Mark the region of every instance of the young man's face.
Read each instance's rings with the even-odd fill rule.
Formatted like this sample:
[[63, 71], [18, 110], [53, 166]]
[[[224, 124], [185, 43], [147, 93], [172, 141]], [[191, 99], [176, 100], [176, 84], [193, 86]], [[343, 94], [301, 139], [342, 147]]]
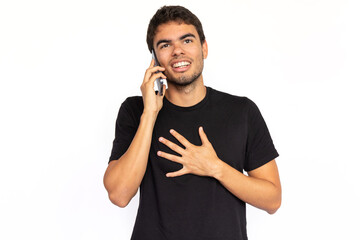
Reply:
[[173, 84], [179, 86], [185, 86], [192, 83], [201, 77], [203, 66], [203, 61], [207, 56], [207, 44], [205, 40], [203, 44], [201, 44], [199, 36], [194, 26], [182, 23], [174, 22], [169, 22], [158, 26], [157, 31], [154, 37], [154, 47], [157, 58], [161, 66], [162, 66], [166, 69], [164, 73], [167, 77], [169, 84]]

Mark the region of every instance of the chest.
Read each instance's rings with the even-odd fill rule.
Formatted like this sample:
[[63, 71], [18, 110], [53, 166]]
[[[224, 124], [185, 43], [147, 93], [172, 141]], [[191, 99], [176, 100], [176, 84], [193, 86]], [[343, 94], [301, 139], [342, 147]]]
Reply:
[[201, 139], [199, 135], [199, 127], [202, 126], [218, 157], [223, 161], [240, 171], [243, 170], [246, 149], [247, 133], [247, 125], [246, 118], [240, 113], [235, 113], [232, 111], [214, 111], [209, 110], [205, 111], [179, 113], [167, 112], [161, 112], [158, 117], [154, 127], [151, 152], [154, 157], [150, 159], [152, 166], [164, 173], [169, 172], [176, 171], [182, 168], [182, 165], [157, 156], [156, 151], [161, 151], [180, 156], [179, 154], [175, 152], [159, 141], [159, 137], [163, 137], [182, 147], [184, 146], [174, 137], [170, 133], [170, 129], [174, 129], [183, 136], [191, 143], [198, 146], [202, 145]]

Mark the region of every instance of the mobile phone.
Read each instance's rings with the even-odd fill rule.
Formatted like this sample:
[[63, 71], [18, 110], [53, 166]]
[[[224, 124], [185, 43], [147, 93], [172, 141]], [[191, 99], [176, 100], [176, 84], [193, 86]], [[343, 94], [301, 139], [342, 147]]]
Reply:
[[[161, 97], [163, 94], [163, 86], [165, 83], [166, 89], [168, 88], [166, 79], [158, 78], [155, 80], [154, 89], [157, 94], [158, 92]], [[152, 58], [153, 58], [155, 62], [155, 66], [160, 66], [160, 65], [156, 57], [154, 50], [152, 50]], [[157, 71], [156, 73], [160, 72], [161, 71]]]

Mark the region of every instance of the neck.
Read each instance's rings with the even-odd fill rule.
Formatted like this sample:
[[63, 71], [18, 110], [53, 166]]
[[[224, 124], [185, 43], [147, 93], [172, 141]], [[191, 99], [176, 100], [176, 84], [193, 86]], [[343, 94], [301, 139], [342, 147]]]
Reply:
[[165, 96], [169, 102], [170, 101], [173, 104], [182, 107], [188, 107], [196, 105], [198, 103], [204, 99], [206, 95], [206, 88], [203, 82], [202, 75], [198, 80], [187, 86], [179, 86], [172, 84], [169, 80], [168, 83], [168, 88], [166, 91]]

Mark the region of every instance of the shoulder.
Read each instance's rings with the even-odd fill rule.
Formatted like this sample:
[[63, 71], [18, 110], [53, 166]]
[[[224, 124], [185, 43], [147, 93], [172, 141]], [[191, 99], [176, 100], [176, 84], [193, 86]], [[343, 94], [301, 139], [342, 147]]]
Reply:
[[141, 96], [129, 96], [131, 97], [127, 97], [122, 104], [123, 105], [124, 105], [128, 107], [143, 107], [143, 103], [142, 98]]
[[141, 115], [143, 111], [143, 101], [141, 96], [130, 96], [125, 99], [121, 105], [119, 111], [118, 116], [123, 115], [121, 114], [129, 115], [134, 119], [138, 119]]
[[245, 96], [240, 96], [231, 94], [214, 89], [209, 87], [211, 94], [213, 102], [219, 104], [224, 104], [224, 106], [229, 107], [233, 107], [245, 109], [247, 110], [257, 108], [255, 103], [252, 100]]

